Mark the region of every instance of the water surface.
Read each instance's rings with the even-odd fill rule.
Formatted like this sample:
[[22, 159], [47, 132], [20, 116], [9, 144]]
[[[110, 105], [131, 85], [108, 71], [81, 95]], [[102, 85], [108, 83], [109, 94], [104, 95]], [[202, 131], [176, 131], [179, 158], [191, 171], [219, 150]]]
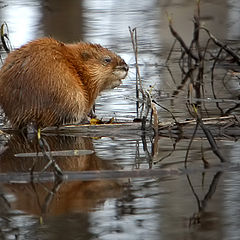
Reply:
[[[154, 150], [154, 138], [150, 135], [115, 136], [109, 137], [93, 138], [71, 134], [66, 136], [44, 136], [51, 150], [59, 151], [76, 149], [81, 150], [85, 149], [94, 150], [93, 154], [86, 155], [57, 157], [57, 162], [63, 171], [78, 172], [91, 172], [138, 171], [150, 169], [157, 170], [146, 176], [117, 178], [114, 174], [109, 178], [96, 178], [68, 180], [59, 183], [52, 178], [32, 182], [24, 180], [20, 181], [20, 173], [28, 173], [36, 160], [35, 171], [41, 171], [46, 164], [44, 158], [16, 157], [17, 153], [37, 152], [37, 144], [34, 140], [27, 142], [16, 134], [1, 142], [0, 170], [1, 172], [0, 233], [1, 239], [151, 239], [238, 239], [240, 226], [238, 219], [240, 207], [239, 202], [239, 143], [236, 139], [225, 137], [218, 139], [217, 143], [228, 162], [223, 163], [215, 156], [205, 138], [198, 138], [193, 141], [187, 162], [188, 170], [185, 171], [184, 164], [186, 153], [190, 140], [160, 136]], [[171, 111], [179, 120], [191, 117], [186, 108], [187, 84], [176, 97], [170, 98], [182, 79], [178, 63], [180, 48], [176, 47], [167, 68], [165, 62], [174, 39], [169, 32], [166, 12], [172, 16], [175, 27], [188, 44], [192, 38], [192, 18], [195, 7], [192, 1], [122, 1], [102, 1], [94, 0], [86, 1], [72, 0], [71, 2], [62, 0], [46, 1], [19, 1], [13, 0], [0, 2], [0, 19], [7, 22], [12, 46], [16, 48], [33, 39], [43, 36], [51, 36], [66, 42], [83, 40], [99, 43], [114, 50], [123, 57], [130, 66], [129, 76], [119, 88], [103, 94], [97, 101], [96, 112], [99, 118], [132, 121], [136, 116], [135, 81], [135, 62], [128, 27], [137, 28], [139, 48], [139, 65], [145, 89], [152, 89], [153, 98]], [[230, 41], [233, 47], [238, 46], [240, 33], [238, 29], [240, 1], [213, 1], [202, 1], [201, 10], [201, 19], [218, 39]], [[223, 81], [227, 66], [219, 66], [215, 89], [219, 98], [237, 99], [239, 94], [239, 79], [230, 76]], [[206, 103], [209, 116], [219, 116], [219, 110], [213, 102]], [[161, 121], [172, 121], [171, 115], [159, 106], [158, 113]], [[212, 97], [212, 90], [206, 87], [205, 97]], [[4, 181], [11, 174], [19, 181]], [[203, 158], [209, 163], [209, 169], [204, 169]], [[206, 75], [206, 82], [210, 83], [210, 77]], [[202, 43], [208, 37], [203, 34]], [[228, 109], [229, 105], [222, 105], [223, 109]], [[239, 113], [236, 108], [233, 113]]]

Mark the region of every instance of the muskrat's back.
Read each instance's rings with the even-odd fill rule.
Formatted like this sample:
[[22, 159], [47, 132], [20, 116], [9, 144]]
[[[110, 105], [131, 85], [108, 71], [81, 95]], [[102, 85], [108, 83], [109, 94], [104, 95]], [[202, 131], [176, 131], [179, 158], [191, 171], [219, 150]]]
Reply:
[[74, 44], [65, 44], [50, 38], [42, 38], [29, 43], [9, 54], [0, 72], [0, 103], [7, 117], [15, 128], [19, 128], [25, 126], [32, 121], [37, 127], [56, 125], [67, 123], [79, 122], [88, 114], [96, 98], [101, 91], [109, 88], [113, 88], [121, 84], [121, 80], [127, 76], [128, 67], [124, 61], [119, 56], [107, 49], [97, 45], [82, 42]]

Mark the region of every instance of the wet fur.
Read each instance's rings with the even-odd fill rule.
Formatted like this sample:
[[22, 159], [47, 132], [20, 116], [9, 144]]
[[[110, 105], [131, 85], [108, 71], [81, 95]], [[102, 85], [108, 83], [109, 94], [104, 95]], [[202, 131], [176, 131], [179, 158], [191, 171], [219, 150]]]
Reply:
[[102, 90], [118, 86], [123, 78], [127, 75], [128, 68], [125, 62], [117, 55], [111, 51], [98, 45], [87, 43], [65, 44], [50, 38], [43, 38], [31, 42], [16, 50], [9, 54], [0, 72], [0, 103], [7, 117], [14, 128], [20, 128], [32, 122], [39, 127], [78, 122], [82, 120], [89, 113], [96, 98]]

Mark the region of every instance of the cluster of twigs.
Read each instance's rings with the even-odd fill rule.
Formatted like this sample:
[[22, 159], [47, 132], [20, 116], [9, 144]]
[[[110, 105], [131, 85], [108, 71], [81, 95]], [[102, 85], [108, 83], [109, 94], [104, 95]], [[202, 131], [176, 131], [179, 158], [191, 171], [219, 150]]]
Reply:
[[[188, 110], [191, 116], [196, 119], [197, 124], [196, 124], [194, 133], [190, 142], [189, 145], [185, 160], [185, 167], [187, 162], [188, 154], [192, 142], [199, 126], [202, 129], [206, 136], [213, 151], [223, 163], [225, 160], [221, 152], [217, 146], [216, 142], [210, 131], [204, 124], [202, 120], [202, 113], [201, 109], [204, 98], [204, 84], [205, 64], [212, 62], [211, 73], [211, 84], [213, 97], [218, 107], [221, 111], [222, 116], [226, 115], [229, 111], [224, 112], [219, 106], [217, 97], [214, 90], [214, 73], [217, 62], [221, 60], [220, 56], [230, 56], [233, 62], [240, 66], [240, 56], [232, 49], [226, 44], [217, 39], [206, 27], [201, 25], [200, 18], [200, 1], [197, 2], [197, 10], [193, 20], [194, 26], [193, 34], [193, 38], [191, 42], [189, 48], [182, 38], [177, 32], [174, 28], [172, 22], [172, 20], [169, 16], [169, 27], [170, 31], [175, 39], [174, 44], [167, 59], [167, 62], [169, 60], [172, 52], [177, 41], [179, 43], [181, 48], [182, 52], [181, 56], [179, 60], [179, 64], [181, 71], [183, 75], [181, 84], [178, 87], [173, 93], [171, 97], [175, 97], [182, 90], [188, 81], [188, 100], [186, 104]], [[200, 40], [200, 34], [203, 30], [209, 37], [204, 47], [201, 47]], [[217, 47], [218, 51], [216, 55], [212, 54], [209, 50], [210, 43], [213, 43]], [[207, 59], [207, 54], [211, 54], [211, 58]], [[239, 105], [237, 102], [235, 106]]]
[[[222, 116], [229, 114], [231, 110], [227, 110], [225, 113], [219, 106], [218, 103], [224, 102], [223, 99], [217, 99], [217, 97], [214, 88], [214, 74], [217, 62], [223, 61], [227, 57], [231, 57], [232, 62], [234, 62], [238, 65], [240, 65], [240, 56], [230, 47], [226, 43], [222, 42], [215, 37], [206, 27], [201, 24], [200, 19], [200, 1], [198, 1], [196, 14], [194, 15], [193, 22], [194, 23], [193, 38], [191, 42], [189, 48], [182, 38], [173, 27], [172, 20], [169, 16], [169, 28], [175, 40], [172, 48], [167, 59], [167, 61], [169, 60], [172, 52], [177, 41], [179, 43], [182, 51], [181, 57], [179, 59], [179, 64], [181, 71], [183, 75], [181, 83], [173, 93], [172, 96], [175, 97], [184, 87], [188, 81], [190, 82], [188, 86], [188, 95], [190, 106], [194, 99], [196, 99], [196, 105], [201, 108], [201, 102], [204, 102], [204, 74], [206, 70], [205, 65], [212, 63], [212, 66], [210, 70], [211, 74], [211, 85], [214, 102], [216, 102], [217, 106], [220, 110]], [[204, 47], [201, 46], [200, 41], [200, 34], [202, 31], [208, 34], [208, 38]], [[215, 45], [218, 52], [214, 55], [209, 49], [211, 42]], [[232, 100], [233, 103], [239, 104], [236, 100]], [[210, 55], [210, 58], [207, 58], [207, 55]], [[192, 95], [195, 93], [195, 96]]]

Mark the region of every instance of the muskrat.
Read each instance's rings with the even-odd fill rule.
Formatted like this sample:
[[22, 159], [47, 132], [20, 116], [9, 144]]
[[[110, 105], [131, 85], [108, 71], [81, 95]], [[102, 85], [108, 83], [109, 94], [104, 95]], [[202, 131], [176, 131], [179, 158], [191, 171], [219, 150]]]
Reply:
[[11, 123], [14, 128], [21, 128], [26, 126], [31, 123], [38, 127], [53, 126], [58, 126], [63, 124], [81, 122], [88, 114], [91, 110], [96, 98], [101, 91], [119, 86], [122, 80], [126, 77], [128, 70], [128, 66], [122, 58], [113, 52], [97, 44], [88, 43], [82, 42], [70, 44], [66, 44], [51, 38], [42, 38], [30, 42], [9, 54], [4, 63], [0, 71], [0, 104], [7, 118]]

